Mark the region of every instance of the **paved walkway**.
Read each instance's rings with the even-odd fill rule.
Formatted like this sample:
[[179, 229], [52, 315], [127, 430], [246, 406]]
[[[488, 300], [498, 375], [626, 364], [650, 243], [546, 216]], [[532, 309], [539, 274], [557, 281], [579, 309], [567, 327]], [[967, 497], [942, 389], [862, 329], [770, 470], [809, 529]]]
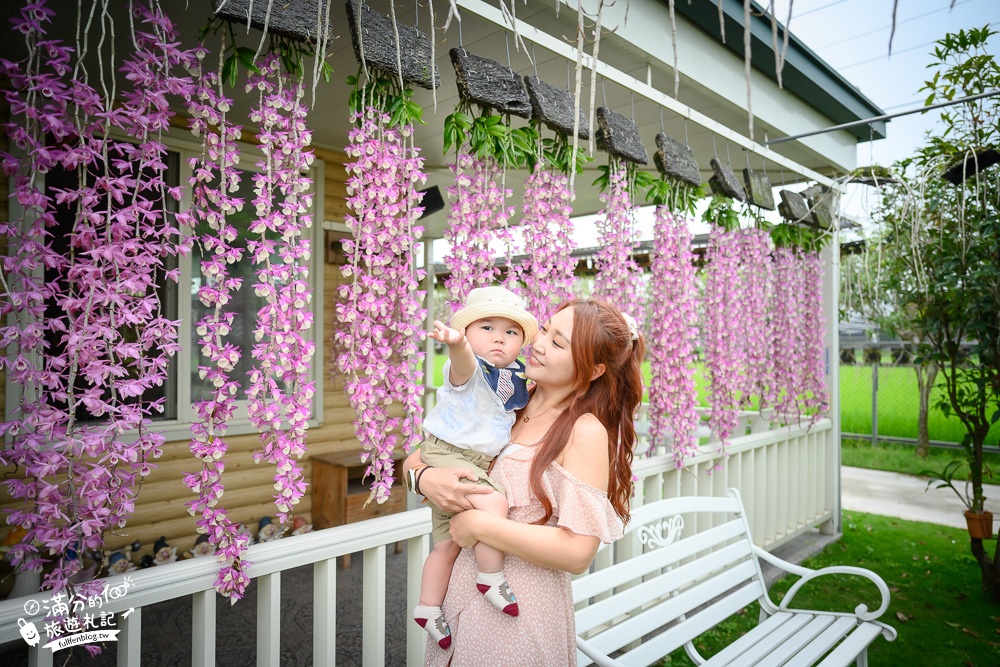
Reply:
[[[931, 488], [925, 492], [927, 480], [903, 474], [842, 466], [842, 501], [843, 509], [961, 528], [967, 528], [963, 515], [964, 505], [952, 490]], [[984, 493], [987, 499], [986, 508], [995, 512], [995, 521], [1000, 520], [1000, 485], [984, 485]], [[960, 482], [956, 484], [961, 491], [965, 482]]]

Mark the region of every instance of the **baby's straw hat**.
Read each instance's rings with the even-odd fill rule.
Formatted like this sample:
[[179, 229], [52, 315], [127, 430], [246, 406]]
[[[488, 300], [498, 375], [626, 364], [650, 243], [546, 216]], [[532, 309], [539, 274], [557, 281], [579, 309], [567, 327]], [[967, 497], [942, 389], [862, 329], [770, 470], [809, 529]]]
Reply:
[[464, 307], [452, 315], [450, 323], [451, 327], [457, 330], [462, 330], [475, 321], [490, 317], [505, 317], [519, 324], [524, 332], [524, 344], [530, 343], [537, 333], [538, 327], [536, 318], [528, 312], [525, 308], [523, 299], [507, 289], [495, 286], [472, 289], [468, 296]]

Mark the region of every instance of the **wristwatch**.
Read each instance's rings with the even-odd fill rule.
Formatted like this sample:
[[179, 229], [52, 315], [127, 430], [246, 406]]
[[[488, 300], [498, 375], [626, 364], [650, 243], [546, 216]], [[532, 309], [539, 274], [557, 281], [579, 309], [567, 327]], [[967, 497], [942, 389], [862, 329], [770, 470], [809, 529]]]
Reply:
[[413, 467], [407, 470], [406, 479], [406, 485], [409, 492], [417, 494], [417, 485], [418, 475], [417, 473], [427, 467], [426, 465], [422, 465]]

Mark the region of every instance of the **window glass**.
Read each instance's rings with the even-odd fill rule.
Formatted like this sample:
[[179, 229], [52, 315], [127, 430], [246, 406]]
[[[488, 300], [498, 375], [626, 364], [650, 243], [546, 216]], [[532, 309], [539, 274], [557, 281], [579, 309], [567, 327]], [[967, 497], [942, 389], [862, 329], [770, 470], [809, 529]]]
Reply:
[[[253, 365], [252, 350], [255, 343], [254, 332], [258, 310], [264, 306], [265, 299], [256, 295], [253, 285], [257, 282], [256, 267], [249, 253], [245, 252], [240, 261], [227, 265], [230, 277], [242, 278], [242, 285], [222, 310], [235, 313], [233, 324], [227, 340], [241, 351], [241, 359], [228, 376], [239, 385], [237, 400], [245, 400], [250, 383], [249, 373]], [[200, 262], [205, 256], [200, 245], [196, 243], [192, 252], [191, 287], [190, 285], [192, 348], [191, 370], [191, 400], [195, 403], [212, 399], [213, 387], [209, 381], [199, 376], [199, 367], [209, 365], [208, 359], [201, 355], [200, 337], [196, 327], [209, 310], [198, 298], [198, 291], [204, 283]], [[239, 188], [235, 195], [245, 201], [242, 210], [231, 213], [227, 218], [228, 223], [237, 229], [239, 236], [232, 244], [245, 250], [250, 233], [250, 227], [255, 218], [253, 173], [248, 171], [242, 171]], [[205, 225], [198, 228], [199, 235], [209, 228]], [[275, 234], [268, 232], [267, 238], [278, 238]]]
[[[159, 386], [150, 388], [140, 398], [145, 402], [165, 398], [163, 412], [148, 415], [154, 420], [172, 420], [177, 418], [176, 354], [168, 363], [166, 382]], [[52, 248], [56, 253], [69, 256], [76, 218], [76, 204], [55, 204], [54, 211], [55, 225], [50, 227]], [[165, 257], [164, 265], [158, 269], [155, 284], [162, 314], [166, 319], [177, 320], [179, 316], [176, 283], [166, 280], [164, 272], [177, 267], [177, 256]], [[78, 188], [79, 174], [56, 166], [45, 174], [46, 195], [54, 199], [57, 190], [73, 190]], [[167, 187], [176, 187], [179, 182], [180, 155], [170, 150], [165, 161], [167, 165], [165, 180]], [[51, 354], [58, 355], [66, 348], [59, 333], [50, 329], [44, 334]], [[59, 292], [65, 295], [71, 288], [65, 277], [52, 268], [46, 268], [45, 281], [50, 282], [55, 281], [60, 288]], [[46, 316], [50, 321], [65, 315], [56, 300], [50, 300], [46, 305]], [[80, 422], [98, 421], [84, 406], [80, 405], [76, 412], [75, 419]], [[125, 342], [137, 340], [138, 332], [133, 325], [120, 328]], [[78, 375], [74, 386], [78, 393], [90, 388], [91, 383]], [[170, 197], [165, 197], [166, 210], [177, 212], [177, 202]], [[121, 169], [125, 165], [135, 166], [127, 162], [116, 159], [114, 169]], [[97, 177], [93, 165], [87, 179], [93, 184]], [[106, 196], [100, 200], [95, 209], [100, 210], [106, 206]], [[125, 404], [137, 402], [140, 397], [124, 399]], [[106, 400], [110, 398], [110, 389], [102, 396]], [[148, 196], [153, 197], [154, 192], [146, 192]]]

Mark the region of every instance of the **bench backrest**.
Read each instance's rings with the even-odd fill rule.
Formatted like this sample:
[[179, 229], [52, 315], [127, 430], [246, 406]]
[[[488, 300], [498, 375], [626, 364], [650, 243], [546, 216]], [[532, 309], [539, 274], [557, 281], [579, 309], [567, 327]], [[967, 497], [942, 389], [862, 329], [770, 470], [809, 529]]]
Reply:
[[[623, 650], [617, 659], [625, 664], [646, 665], [657, 661], [766, 594], [758, 562], [753, 555], [751, 537], [738, 492], [731, 488], [725, 497], [680, 497], [658, 501], [635, 509], [621, 541], [607, 547], [616, 549], [615, 561], [607, 567], [578, 577], [573, 583], [577, 633], [604, 655]], [[591, 665], [591, 660], [578, 651], [578, 665]]]

